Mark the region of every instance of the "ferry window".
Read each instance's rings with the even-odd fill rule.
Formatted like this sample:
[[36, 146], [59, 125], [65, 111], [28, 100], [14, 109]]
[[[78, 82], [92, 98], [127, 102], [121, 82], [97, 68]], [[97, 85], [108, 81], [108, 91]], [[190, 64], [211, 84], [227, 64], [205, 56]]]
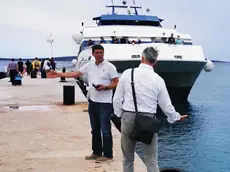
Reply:
[[152, 43], [152, 39], [150, 38], [140, 38], [139, 36], [138, 41], [140, 43]]
[[157, 38], [153, 39], [153, 42], [156, 43], [162, 43], [162, 38]]
[[185, 39], [183, 40], [182, 40], [184, 45], [193, 45], [192, 42], [193, 41], [189, 39]]
[[130, 20], [132, 21], [122, 20], [117, 20], [119, 21], [111, 20], [107, 20], [105, 21], [100, 21], [100, 25], [132, 25], [147, 26], [152, 26], [161, 27], [161, 26], [160, 22], [146, 21], [136, 21]]
[[192, 42], [183, 42], [184, 45], [193, 45]]
[[[81, 45], [80, 50], [81, 51], [85, 49], [87, 48], [85, 47], [89, 47], [88, 44], [88, 40], [84, 40]], [[94, 43], [96, 42], [92, 40], [92, 45], [96, 44]]]
[[126, 44], [127, 42], [127, 37], [122, 37], [120, 40], [120, 44]]
[[166, 37], [162, 37], [162, 41], [163, 43], [167, 43], [167, 38]]

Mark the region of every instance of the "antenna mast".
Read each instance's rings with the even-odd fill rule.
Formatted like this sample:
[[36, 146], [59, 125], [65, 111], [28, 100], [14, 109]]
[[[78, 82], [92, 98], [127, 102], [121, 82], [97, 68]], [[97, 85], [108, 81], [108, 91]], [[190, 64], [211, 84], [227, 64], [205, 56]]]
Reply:
[[135, 0], [133, 0], [134, 7], [136, 5], [135, 2]]
[[115, 11], [114, 2], [115, 1], [111, 0], [112, 4], [112, 14], [115, 14]]
[[135, 14], [138, 15], [138, 12], [136, 6], [135, 0], [133, 0], [134, 10], [135, 10]]
[[51, 33], [47, 40], [48, 43], [50, 43], [50, 52], [51, 58], [53, 54], [52, 53], [52, 45], [54, 41], [53, 37], [52, 39], [52, 35]]

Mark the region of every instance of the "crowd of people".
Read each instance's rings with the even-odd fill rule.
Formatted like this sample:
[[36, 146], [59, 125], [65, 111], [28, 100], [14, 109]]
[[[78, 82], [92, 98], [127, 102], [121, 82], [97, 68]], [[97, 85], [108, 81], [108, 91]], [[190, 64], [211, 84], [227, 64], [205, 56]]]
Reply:
[[[115, 36], [112, 36], [111, 39], [111, 41], [105, 40], [104, 37], [100, 37], [100, 41], [99, 42], [97, 41], [92, 41], [90, 38], [87, 42], [87, 47], [90, 46], [96, 45], [97, 43], [102, 44], [106, 44], [108, 42], [114, 44], [140, 44], [142, 43], [141, 38], [139, 38], [136, 40], [129, 40], [128, 37], [123, 37], [119, 38]], [[182, 44], [184, 43], [182, 39], [181, 39], [179, 34], [175, 39], [173, 32], [170, 37], [166, 38], [168, 37], [163, 37], [159, 40], [159, 39], [152, 38], [153, 43], [154, 42], [159, 42], [160, 40], [160, 42], [169, 44], [173, 44], [177, 45]]]
[[36, 75], [41, 74], [43, 71], [54, 70], [56, 69], [56, 63], [53, 57], [52, 57], [48, 59], [45, 59], [39, 60], [36, 56], [35, 59], [31, 61], [32, 60], [26, 60], [24, 63], [23, 59], [19, 58], [18, 62], [17, 63], [13, 57], [10, 62], [7, 68], [10, 78], [10, 82], [12, 82], [17, 74], [21, 75], [23, 77], [25, 74], [26, 72], [27, 76], [30, 76], [31, 74], [31, 72], [36, 72]]

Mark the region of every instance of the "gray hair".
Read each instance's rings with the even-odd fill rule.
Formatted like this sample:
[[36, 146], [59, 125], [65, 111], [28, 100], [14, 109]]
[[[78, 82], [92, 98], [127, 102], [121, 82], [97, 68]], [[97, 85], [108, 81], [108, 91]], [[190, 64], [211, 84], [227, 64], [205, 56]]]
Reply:
[[156, 48], [150, 47], [148, 47], [144, 49], [142, 53], [142, 55], [145, 59], [146, 60], [150, 63], [153, 64], [157, 61], [158, 55], [158, 50]]

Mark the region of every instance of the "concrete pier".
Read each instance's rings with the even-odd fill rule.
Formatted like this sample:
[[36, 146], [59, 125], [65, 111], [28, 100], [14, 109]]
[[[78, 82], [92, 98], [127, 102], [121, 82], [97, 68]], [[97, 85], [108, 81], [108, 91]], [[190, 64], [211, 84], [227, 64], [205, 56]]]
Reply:
[[59, 104], [63, 102], [63, 85], [75, 85], [75, 102], [76, 104], [81, 103], [86, 103], [87, 101], [85, 97], [82, 93], [76, 82], [72, 79], [65, 80], [68, 82], [60, 82], [59, 83], [60, 79], [43, 79], [39, 78], [35, 79], [32, 79], [28, 77], [24, 77], [22, 81], [22, 86], [13, 86], [8, 82], [10, 78], [7, 78], [0, 80], [0, 94], [1, 92], [0, 101], [0, 106], [4, 106], [17, 104], [24, 105], [46, 105]]
[[[68, 79], [66, 83], [60, 83], [58, 79], [32, 79], [25, 77], [22, 81], [22, 86], [12, 86], [8, 79], [0, 80], [0, 171], [3, 172], [86, 172], [122, 172], [122, 155], [120, 145], [120, 134], [115, 127], [113, 127], [114, 155], [114, 160], [111, 162], [100, 163], [98, 164], [93, 161], [87, 161], [83, 158], [91, 153], [91, 134], [88, 114], [82, 111], [87, 108], [87, 101], [77, 84], [73, 79]], [[71, 106], [63, 106], [63, 85], [71, 85], [75, 85], [75, 105]], [[145, 170], [145, 166], [136, 155], [135, 166], [136, 172]]]

